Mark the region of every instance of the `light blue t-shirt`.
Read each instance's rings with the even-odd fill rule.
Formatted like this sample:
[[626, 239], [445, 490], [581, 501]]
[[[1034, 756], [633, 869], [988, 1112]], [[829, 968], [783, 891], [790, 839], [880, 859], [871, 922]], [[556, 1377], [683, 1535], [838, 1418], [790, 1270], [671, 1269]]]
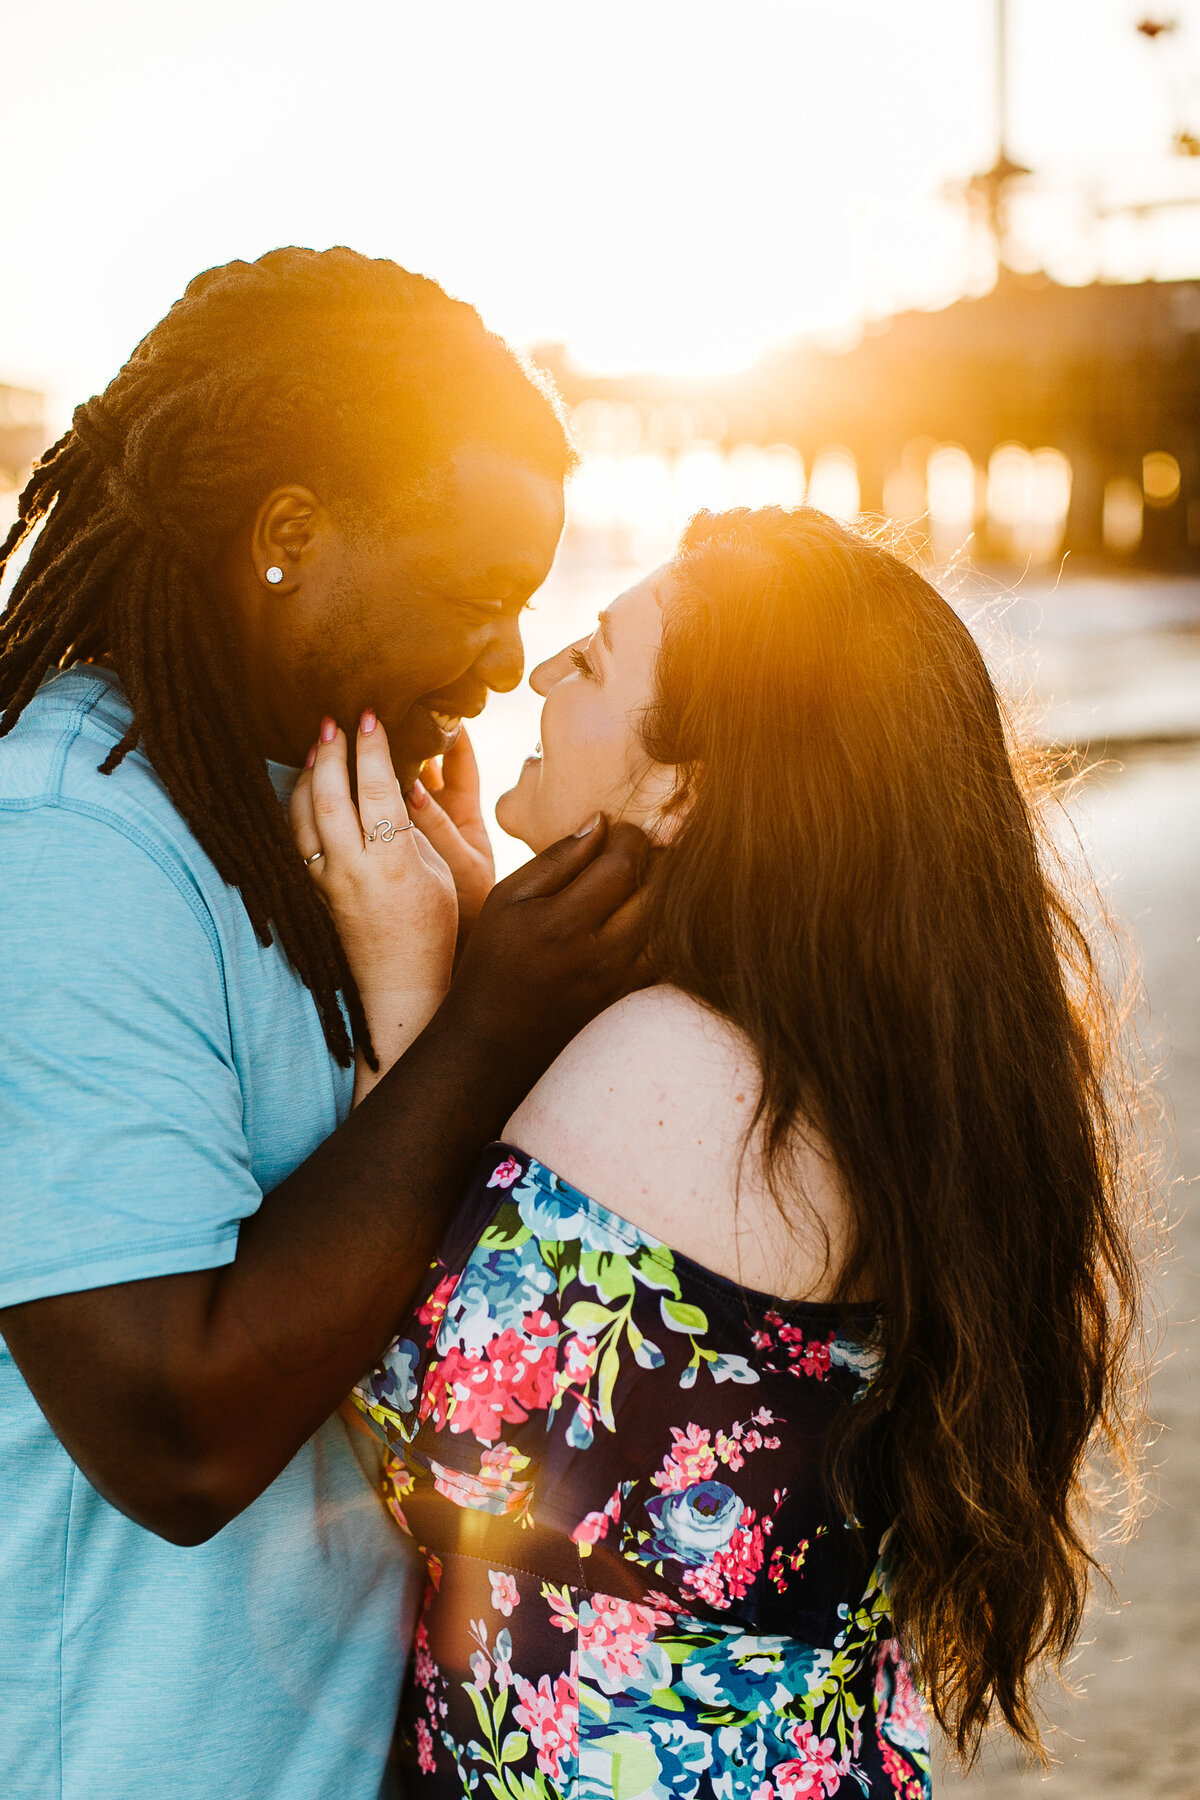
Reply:
[[[140, 752], [105, 778], [96, 769], [131, 717], [114, 675], [79, 667], [48, 680], [0, 748], [0, 1304], [228, 1264], [236, 1255], [239, 1223], [345, 1119], [353, 1084], [328, 1054], [314, 1004], [277, 946], [260, 947], [236, 892], [224, 884]], [[416, 1587], [410, 1554], [384, 1513], [341, 1419], [332, 1418], [253, 1505], [204, 1546], [181, 1549], [132, 1523], [98, 1495], [58, 1442], [2, 1342], [0, 1346], [0, 1794], [7, 1800], [377, 1800], [392, 1730]], [[72, 1377], [86, 1389], [93, 1373], [79, 1360]]]

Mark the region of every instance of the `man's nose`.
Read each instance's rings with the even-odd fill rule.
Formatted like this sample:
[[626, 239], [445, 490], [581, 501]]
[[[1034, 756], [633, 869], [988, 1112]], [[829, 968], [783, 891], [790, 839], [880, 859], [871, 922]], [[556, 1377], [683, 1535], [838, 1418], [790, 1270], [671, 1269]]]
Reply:
[[490, 690], [501, 693], [511, 691], [519, 685], [524, 669], [524, 650], [517, 617], [513, 616], [502, 620], [491, 633], [485, 650], [477, 660], [476, 666]]

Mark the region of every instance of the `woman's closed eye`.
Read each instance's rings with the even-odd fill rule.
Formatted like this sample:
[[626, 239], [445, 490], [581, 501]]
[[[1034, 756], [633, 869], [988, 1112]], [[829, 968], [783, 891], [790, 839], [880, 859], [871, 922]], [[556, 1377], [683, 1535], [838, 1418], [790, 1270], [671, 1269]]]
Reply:
[[599, 679], [596, 669], [590, 661], [585, 651], [574, 645], [569, 652], [570, 659], [575, 669], [586, 678], [595, 681]]

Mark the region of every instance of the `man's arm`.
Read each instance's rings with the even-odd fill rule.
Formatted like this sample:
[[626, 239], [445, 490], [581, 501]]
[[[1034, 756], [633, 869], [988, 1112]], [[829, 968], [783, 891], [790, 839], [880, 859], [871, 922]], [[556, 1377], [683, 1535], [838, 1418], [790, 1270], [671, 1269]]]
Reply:
[[645, 840], [623, 827], [605, 844], [601, 827], [591, 837], [559, 844], [493, 891], [466, 949], [447, 1000], [430, 1025], [351, 1118], [241, 1224], [236, 1260], [226, 1266], [34, 1300], [0, 1311], [0, 1331], [56, 1434], [90, 1480], [112, 1503], [149, 1529], [181, 1545], [204, 1542], [261, 1493], [385, 1349], [421, 1281], [476, 1155], [575, 1031], [628, 987], [638, 946], [636, 887]]

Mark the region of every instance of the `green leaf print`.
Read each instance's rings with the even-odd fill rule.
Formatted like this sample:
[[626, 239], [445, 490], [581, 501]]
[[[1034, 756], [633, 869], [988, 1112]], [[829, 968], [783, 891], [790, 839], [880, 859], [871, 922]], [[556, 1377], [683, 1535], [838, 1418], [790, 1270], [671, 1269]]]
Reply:
[[612, 1323], [617, 1315], [612, 1311], [594, 1302], [582, 1300], [573, 1303], [564, 1316], [563, 1323], [572, 1330], [592, 1336]]
[[612, 1403], [615, 1386], [620, 1370], [620, 1356], [616, 1345], [610, 1342], [599, 1363], [598, 1401], [601, 1420], [609, 1430], [615, 1430], [615, 1420]]
[[615, 1800], [634, 1800], [645, 1792], [657, 1779], [661, 1771], [661, 1764], [652, 1747], [642, 1739], [629, 1733], [620, 1733], [609, 1737], [593, 1740], [594, 1747], [610, 1751], [612, 1756], [611, 1789]]
[[674, 1331], [687, 1334], [706, 1333], [710, 1327], [707, 1316], [701, 1308], [677, 1299], [663, 1298], [660, 1302], [660, 1309], [663, 1320]]
[[580, 1680], [578, 1687], [578, 1702], [581, 1707], [585, 1706], [607, 1724], [611, 1716], [611, 1705], [607, 1698]]
[[533, 1234], [521, 1219], [518, 1208], [511, 1202], [507, 1202], [495, 1215], [480, 1237], [480, 1247], [485, 1249], [516, 1248], [529, 1240]]
[[490, 1711], [483, 1696], [470, 1682], [462, 1684], [465, 1691], [475, 1711], [480, 1730], [486, 1738], [491, 1738], [493, 1729]]
[[680, 1293], [679, 1281], [675, 1274], [669, 1252], [642, 1248], [631, 1261], [637, 1280], [644, 1287], [668, 1292], [678, 1298]]
[[527, 1754], [529, 1742], [527, 1734], [519, 1731], [511, 1731], [506, 1736], [500, 1749], [500, 1760], [502, 1764], [518, 1762]]
[[635, 1290], [634, 1277], [627, 1258], [616, 1253], [589, 1251], [582, 1256], [580, 1263], [580, 1279], [599, 1293], [602, 1299], [612, 1302], [618, 1301], [632, 1295]]

